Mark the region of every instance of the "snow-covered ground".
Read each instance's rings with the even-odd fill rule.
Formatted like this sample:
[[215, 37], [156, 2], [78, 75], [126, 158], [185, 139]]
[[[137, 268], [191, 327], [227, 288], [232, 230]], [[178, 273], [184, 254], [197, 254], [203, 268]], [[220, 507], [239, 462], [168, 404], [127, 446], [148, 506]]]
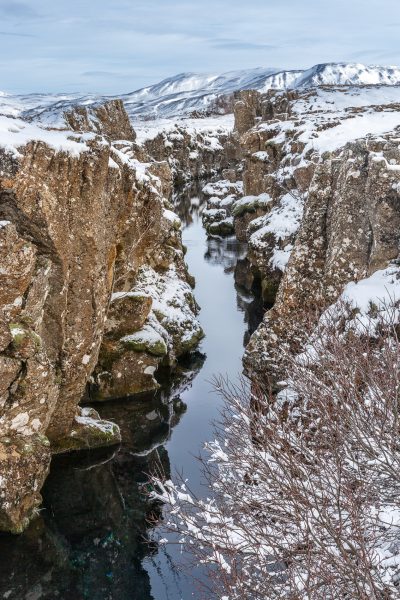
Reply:
[[[284, 178], [293, 173], [293, 166], [306, 166], [312, 157], [327, 152], [334, 152], [348, 143], [364, 137], [383, 135], [396, 130], [400, 125], [400, 87], [351, 87], [344, 88], [316, 89], [305, 93], [291, 105], [291, 113], [286, 121], [262, 122], [257, 126], [258, 130], [269, 134], [269, 144], [283, 145], [285, 157], [276, 176]], [[292, 150], [293, 141], [304, 143], [301, 152]], [[389, 167], [395, 169], [396, 164]], [[262, 156], [257, 157], [262, 160]]]
[[18, 148], [25, 146], [28, 142], [36, 140], [45, 142], [51, 147], [59, 151], [64, 151], [76, 156], [89, 149], [85, 141], [94, 138], [93, 134], [89, 133], [85, 134], [75, 134], [72, 132], [65, 131], [47, 130], [35, 124], [18, 119], [13, 118], [0, 115], [0, 146], [9, 153], [15, 156], [19, 155]]
[[233, 114], [228, 114], [219, 116], [202, 118], [187, 118], [165, 119], [159, 119], [148, 121], [133, 120], [132, 123], [137, 135], [137, 139], [138, 143], [142, 143], [148, 140], [154, 139], [160, 132], [164, 132], [168, 134], [179, 128], [184, 128], [190, 134], [200, 133], [205, 134], [209, 133], [213, 135], [223, 134], [232, 131], [234, 126], [234, 118]]

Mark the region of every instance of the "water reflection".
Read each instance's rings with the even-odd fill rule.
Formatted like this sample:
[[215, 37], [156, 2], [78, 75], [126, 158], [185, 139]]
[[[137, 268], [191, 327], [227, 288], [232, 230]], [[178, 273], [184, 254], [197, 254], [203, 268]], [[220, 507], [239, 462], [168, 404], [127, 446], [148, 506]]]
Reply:
[[[217, 374], [228, 375], [233, 382], [242, 370], [243, 346], [262, 318], [264, 311], [259, 295], [259, 285], [252, 274], [246, 258], [246, 245], [238, 242], [234, 237], [209, 237], [202, 226], [201, 215], [206, 203], [199, 186], [185, 190], [175, 207], [184, 224], [183, 239], [187, 247], [187, 261], [196, 281], [196, 298], [202, 309], [199, 316], [206, 336], [202, 343], [207, 359], [201, 371], [184, 397], [189, 409], [186, 416], [175, 430], [167, 446], [173, 472], [183, 473], [191, 491], [200, 497], [209, 493], [201, 484], [203, 479], [200, 465], [193, 456], [198, 456], [205, 442], [214, 436], [212, 421], [218, 420], [221, 407], [221, 398], [213, 390], [210, 382]], [[170, 559], [166, 560], [162, 550], [145, 562], [151, 577], [152, 592], [156, 600], [186, 600], [204, 597], [198, 589], [200, 580], [204, 587], [210, 585], [206, 572], [198, 565], [195, 569], [190, 555], [180, 555], [180, 547], [172, 545], [169, 549], [174, 565], [190, 567], [188, 578], [180, 573], [178, 586], [175, 575], [171, 573]], [[211, 599], [213, 594], [208, 592], [206, 598]], [[160, 536], [166, 537], [161, 527]]]
[[201, 213], [205, 204], [198, 186], [181, 191], [175, 208], [184, 223], [189, 266], [197, 281], [196, 296], [202, 308], [200, 319], [206, 334], [202, 350], [183, 360], [172, 381], [169, 372], [159, 374], [163, 389], [159, 393], [129, 400], [109, 402], [96, 407], [104, 418], [116, 421], [121, 428], [123, 443], [119, 449], [92, 452], [55, 459], [43, 491], [43, 508], [39, 517], [22, 536], [0, 536], [0, 598], [7, 600], [176, 600], [198, 598], [191, 581], [185, 580], [176, 570], [180, 549], [159, 548], [152, 541], [148, 521], [159, 515], [160, 507], [150, 502], [148, 496], [148, 474], [160, 469], [168, 476], [177, 470], [189, 475], [198, 492], [201, 488], [197, 462], [193, 456], [212, 435], [211, 420], [218, 417], [218, 400], [210, 392], [210, 380], [215, 373], [240, 373], [243, 346], [262, 318], [263, 310], [255, 281], [246, 259], [246, 246], [233, 238], [207, 238], [201, 223]]
[[0, 598], [33, 600], [62, 598], [74, 600], [112, 600], [117, 598], [133, 600], [152, 600], [149, 575], [142, 565], [143, 558], [157, 550], [148, 540], [148, 522], [154, 520], [159, 507], [148, 501], [148, 474], [161, 468], [168, 476], [170, 472], [169, 458], [164, 446], [186, 408], [180, 397], [202, 366], [205, 356], [197, 353], [181, 366], [176, 378], [158, 394], [131, 401], [114, 401], [99, 407], [102, 417], [114, 420], [121, 427], [123, 443], [119, 449], [88, 452], [66, 457], [58, 457], [53, 460], [50, 474], [43, 489], [43, 509], [40, 516], [25, 533], [18, 537], [0, 536]]

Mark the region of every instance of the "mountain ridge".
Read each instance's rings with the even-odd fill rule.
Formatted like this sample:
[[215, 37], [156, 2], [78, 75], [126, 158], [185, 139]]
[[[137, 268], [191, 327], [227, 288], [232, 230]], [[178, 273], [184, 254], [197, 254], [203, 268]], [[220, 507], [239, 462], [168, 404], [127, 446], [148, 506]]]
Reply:
[[400, 67], [394, 66], [366, 65], [359, 63], [319, 63], [308, 69], [288, 70], [261, 67], [245, 70], [230, 71], [220, 74], [179, 73], [150, 86], [144, 87], [129, 93], [116, 96], [102, 96], [94, 94], [42, 94], [10, 95], [0, 92], [0, 113], [9, 115], [38, 120], [50, 126], [56, 126], [60, 114], [77, 104], [85, 106], [117, 98], [123, 101], [131, 120], [148, 120], [160, 118], [172, 118], [197, 114], [224, 113], [229, 109], [217, 102], [220, 98], [230, 98], [235, 91], [254, 89], [264, 93], [270, 89], [294, 89], [323, 86], [368, 85], [387, 85], [391, 86], [400, 84]]

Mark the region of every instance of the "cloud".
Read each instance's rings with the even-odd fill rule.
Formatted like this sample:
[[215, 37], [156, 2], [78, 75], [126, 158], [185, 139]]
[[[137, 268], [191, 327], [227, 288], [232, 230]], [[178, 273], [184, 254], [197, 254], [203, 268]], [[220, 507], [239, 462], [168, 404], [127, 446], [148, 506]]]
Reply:
[[0, 5], [0, 11], [5, 17], [30, 18], [34, 18], [38, 17], [38, 12], [30, 6], [22, 2], [16, 1], [2, 1]]
[[27, 33], [9, 32], [4, 31], [0, 31], [0, 36], [22, 37], [25, 38], [33, 38], [37, 37], [36, 35]]
[[[397, 29], [400, 0], [337, 0], [333, 1], [307, 0], [301, 3], [297, 0], [219, 0], [196, 0], [112, 0], [45, 0], [0, 0], [0, 57], [1, 87], [11, 92], [57, 91], [80, 87], [82, 92], [120, 93], [140, 88], [180, 72], [223, 72], [263, 66], [269, 67], [278, 65], [285, 69], [307, 68], [317, 63], [359, 60], [368, 63], [395, 63], [400, 59]], [[33, 42], [28, 40], [32, 35], [36, 36]]]
[[369, 63], [388, 59], [392, 59], [393, 61], [394, 56], [400, 56], [400, 50], [394, 50], [390, 51], [381, 49], [367, 49], [350, 54], [349, 57], [350, 59], [359, 60], [365, 60], [369, 62]]
[[88, 71], [81, 73], [82, 77], [96, 78], [109, 77], [107, 78], [126, 79], [126, 75], [109, 71], [103, 71], [99, 70], [101, 71]]
[[231, 39], [220, 39], [212, 41], [212, 47], [221, 49], [236, 50], [269, 50], [276, 49], [278, 46], [262, 43], [247, 42], [235, 39]]

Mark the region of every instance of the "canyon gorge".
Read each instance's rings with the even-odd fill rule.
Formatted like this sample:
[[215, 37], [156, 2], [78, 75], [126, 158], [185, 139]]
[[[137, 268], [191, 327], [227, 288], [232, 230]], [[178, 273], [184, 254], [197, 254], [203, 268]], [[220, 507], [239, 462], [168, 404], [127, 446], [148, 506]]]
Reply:
[[[142, 582], [138, 598], [151, 598], [139, 540], [148, 530], [149, 506], [138, 484], [149, 485], [146, 476], [160, 461], [168, 474], [171, 469], [165, 448], [173, 429], [185, 431], [184, 438], [170, 454], [197, 450], [208, 431], [192, 435], [183, 426], [186, 418], [193, 428], [216, 416], [205, 400], [206, 386], [195, 387], [201, 371], [210, 378], [219, 370], [235, 377], [242, 369], [254, 387], [283, 389], [281, 358], [288, 349], [301, 353], [323, 314], [342, 300], [356, 303], [347, 320], [384, 313], [389, 300], [397, 306], [400, 299], [400, 89], [395, 72], [380, 74], [377, 81], [362, 80], [365, 71], [358, 69], [359, 80], [346, 80], [345, 68], [328, 66], [305, 74], [281, 75], [263, 74], [257, 86], [253, 76], [213, 91], [210, 81], [201, 82], [200, 93], [177, 88], [176, 115], [166, 101], [172, 90], [147, 91], [149, 113], [161, 105], [160, 114], [143, 117], [145, 92], [137, 97], [108, 99], [0, 98], [0, 482], [0, 548], [9, 551], [15, 574], [17, 556], [32, 554], [38, 540], [47, 549], [46, 561], [26, 581], [3, 572], [3, 598], [22, 598], [29, 588], [41, 590], [35, 598], [53, 598], [55, 581], [45, 577], [51, 571], [75, 586], [76, 598], [113, 598], [105, 582], [100, 595], [86, 595], [65, 565], [66, 548], [43, 522], [42, 487], [45, 513], [58, 496], [71, 497], [71, 513], [78, 515], [77, 505], [84, 506], [95, 531], [103, 512], [110, 512], [107, 537], [85, 553], [93, 563], [100, 547], [107, 563], [119, 540], [128, 558], [117, 560], [112, 580], [125, 598], [135, 577]], [[197, 389], [195, 417], [190, 417], [190, 395], [183, 401], [185, 390]], [[109, 504], [96, 497], [103, 488], [116, 490]], [[62, 524], [67, 529], [68, 505], [60, 510]], [[227, 301], [219, 285], [228, 285], [233, 297]], [[198, 254], [189, 246], [193, 239], [202, 243]], [[88, 590], [100, 574], [91, 569]], [[201, 101], [204, 86], [208, 89], [207, 103]], [[126, 566], [129, 556], [135, 564], [134, 571]], [[112, 460], [113, 474], [103, 467]], [[220, 312], [201, 318], [219, 306]], [[91, 452], [96, 468], [88, 466]]]

